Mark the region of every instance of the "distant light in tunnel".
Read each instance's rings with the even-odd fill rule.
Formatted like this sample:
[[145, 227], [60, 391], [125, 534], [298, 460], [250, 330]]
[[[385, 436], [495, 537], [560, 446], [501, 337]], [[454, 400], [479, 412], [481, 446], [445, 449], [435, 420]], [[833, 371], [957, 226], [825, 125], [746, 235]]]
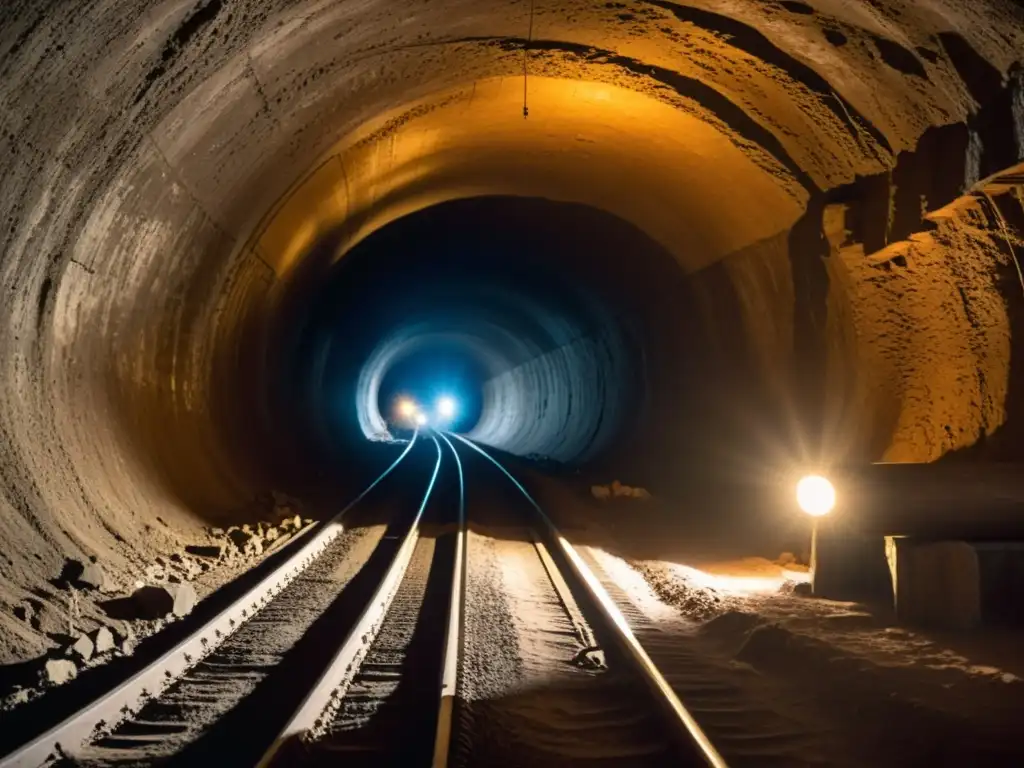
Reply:
[[436, 411], [439, 417], [443, 420], [449, 420], [454, 417], [457, 409], [457, 405], [455, 399], [450, 396], [441, 396], [436, 403]]
[[807, 514], [816, 517], [827, 515], [835, 507], [836, 497], [834, 486], [826, 478], [816, 475], [812, 475], [802, 478], [797, 485], [797, 500], [800, 507]]
[[414, 420], [417, 426], [422, 426], [426, 425], [428, 420], [426, 414], [419, 412], [415, 414]]
[[396, 409], [399, 416], [405, 419], [412, 419], [417, 415], [418, 408], [415, 402], [408, 398], [402, 398], [397, 402]]

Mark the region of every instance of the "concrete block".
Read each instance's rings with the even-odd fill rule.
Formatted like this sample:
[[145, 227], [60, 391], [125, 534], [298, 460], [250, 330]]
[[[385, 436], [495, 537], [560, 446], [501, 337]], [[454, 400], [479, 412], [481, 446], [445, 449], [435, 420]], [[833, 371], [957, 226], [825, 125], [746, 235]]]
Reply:
[[890, 583], [883, 537], [859, 535], [846, 530], [834, 529], [827, 518], [820, 521], [812, 554], [812, 587], [814, 595], [837, 600], [884, 599], [889, 595]]
[[987, 625], [995, 625], [1019, 627], [1024, 626], [1024, 542], [1012, 541], [1008, 542], [983, 542], [973, 544], [978, 557], [981, 576], [981, 605], [982, 621]]
[[981, 574], [977, 552], [969, 543], [957, 541], [931, 542], [902, 537], [886, 537], [886, 551], [892, 580], [897, 618], [901, 622], [925, 626], [950, 629], [971, 629], [981, 622]]

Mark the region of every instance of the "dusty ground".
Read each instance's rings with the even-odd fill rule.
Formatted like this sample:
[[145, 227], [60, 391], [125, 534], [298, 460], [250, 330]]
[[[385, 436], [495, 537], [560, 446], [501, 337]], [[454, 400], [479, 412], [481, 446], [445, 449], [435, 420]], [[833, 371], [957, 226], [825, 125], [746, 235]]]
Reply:
[[616, 765], [660, 765], [666, 748], [649, 713], [632, 705], [636, 695], [626, 678], [579, 662], [584, 643], [555, 592], [531, 541], [521, 539], [525, 531], [493, 528], [471, 532], [467, 547], [466, 638], [462, 673], [465, 699], [456, 734], [455, 765], [590, 765], [604, 760]]
[[767, 560], [748, 560], [717, 564], [717, 574], [663, 561], [630, 562], [658, 598], [693, 620], [699, 642], [769, 678], [783, 681], [792, 693], [800, 692], [816, 704], [846, 745], [858, 744], [851, 756], [864, 765], [961, 765], [967, 762], [1019, 762], [1024, 756], [1016, 728], [1024, 701], [1024, 657], [1018, 652], [1024, 633], [1003, 634], [983, 630], [971, 635], [938, 635], [897, 626], [884, 608], [793, 596], [794, 579], [779, 567], [773, 576]]
[[[560, 498], [566, 524], [575, 526], [576, 537], [594, 544], [595, 559], [646, 618], [711, 659], [751, 671], [757, 678], [777, 686], [779, 708], [788, 708], [808, 734], [825, 729], [833, 746], [817, 754], [828, 764], [915, 765], [1018, 764], [1024, 757], [1018, 734], [1020, 713], [1024, 706], [1024, 631], [985, 629], [967, 633], [928, 631], [897, 625], [889, 605], [834, 601], [802, 596], [799, 585], [809, 580], [805, 568], [780, 555], [779, 544], [793, 537], [776, 525], [774, 537], [750, 527], [720, 526], [716, 537], [713, 525], [676, 514], [674, 525], [659, 526], [658, 520], [674, 519], [658, 500], [596, 503], [566, 487], [536, 482], [551, 505]], [[774, 549], [775, 557], [759, 554]], [[728, 740], [729, 729], [718, 735]]]
[[[886, 606], [824, 600], [800, 594], [809, 577], [799, 555], [781, 554], [780, 545], [799, 540], [800, 527], [783, 526], [779, 519], [740, 527], [725, 511], [717, 518], [688, 514], [655, 497], [599, 501], [588, 495], [589, 486], [529, 477], [531, 490], [597, 567], [647, 651], [732, 765], [910, 766], [1018, 763], [1024, 756], [1017, 732], [1024, 701], [1024, 634], [1016, 632], [935, 633], [898, 626]], [[506, 498], [499, 493], [479, 505], [487, 514], [472, 526], [468, 547], [464, 699], [454, 764], [502, 764], [524, 760], [533, 765], [591, 764], [596, 760], [622, 765], [659, 765], [665, 754], [657, 725], [644, 715], [630, 681], [580, 655], [587, 642], [578, 605], [562, 603], [525, 529], [493, 520]], [[369, 555], [380, 529], [346, 532], [334, 555], [289, 588], [296, 599], [234, 639], [247, 662], [237, 680], [225, 674], [216, 658], [212, 670], [198, 667], [194, 684], [205, 691], [211, 682], [223, 688], [212, 708], [199, 696], [169, 692], [195, 710], [185, 719], [197, 727], [252, 690], [254, 666], [273, 667], [276, 642], [286, 651], [304, 625], [295, 616], [314, 617], [329, 593], [321, 589], [325, 580], [345, 584]], [[224, 546], [224, 555], [191, 579], [200, 596], [253, 565], [264, 553], [255, 551], [251, 535], [209, 534], [204, 546]], [[139, 638], [162, 627], [162, 622], [107, 623], [119, 634]], [[151, 582], [189, 571], [190, 554], [145, 575]], [[39, 690], [26, 686], [7, 702], [10, 707]], [[237, 664], [236, 652], [226, 645], [219, 653]]]

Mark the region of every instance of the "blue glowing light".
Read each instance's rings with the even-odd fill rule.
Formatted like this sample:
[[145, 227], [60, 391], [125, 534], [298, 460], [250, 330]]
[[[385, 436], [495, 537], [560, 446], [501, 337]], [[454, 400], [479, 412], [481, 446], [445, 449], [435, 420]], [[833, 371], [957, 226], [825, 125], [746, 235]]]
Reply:
[[455, 417], [457, 409], [457, 403], [453, 397], [446, 395], [438, 398], [435, 406], [438, 417], [444, 421], [448, 421]]

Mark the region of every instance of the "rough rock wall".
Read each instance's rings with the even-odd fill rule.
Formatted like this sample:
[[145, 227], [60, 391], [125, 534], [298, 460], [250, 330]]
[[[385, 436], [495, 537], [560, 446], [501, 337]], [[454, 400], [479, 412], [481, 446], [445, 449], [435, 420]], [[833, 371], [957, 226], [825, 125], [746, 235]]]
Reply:
[[[1024, 286], [1013, 257], [1022, 257], [1020, 188], [1002, 187], [990, 198], [975, 193], [962, 196], [917, 223], [922, 230], [870, 253], [856, 237], [855, 206], [832, 204], [822, 214], [827, 249], [821, 260], [820, 308], [808, 319], [796, 312], [797, 272], [785, 237], [763, 242], [689, 278], [695, 341], [685, 350], [691, 383], [674, 414], [668, 399], [659, 406], [661, 417], [680, 428], [666, 434], [653, 451], [745, 474], [760, 465], [781, 467], [862, 461], [932, 461], [952, 452], [967, 458], [1018, 459], [1024, 456], [1021, 427], [1021, 393], [1018, 370]], [[812, 336], [814, 357], [801, 357], [800, 338]]]
[[[1020, 231], [1002, 225], [987, 197], [966, 196], [930, 217], [937, 227], [865, 257], [860, 245], [839, 247], [830, 266], [837, 287], [829, 300], [839, 313], [847, 313], [855, 333], [843, 355], [834, 347], [831, 374], [833, 444], [848, 440], [873, 458], [891, 461], [931, 461], [952, 451], [990, 458], [1019, 459], [1024, 451], [1010, 436], [1021, 428], [1010, 421], [1019, 407], [1020, 392], [1017, 369], [1019, 323], [1015, 320], [1024, 305], [1024, 285], [1019, 277], [1011, 248], [1021, 249]], [[1020, 222], [1019, 193], [1015, 187], [993, 199], [1014, 211]], [[994, 436], [998, 442], [985, 447]]]

